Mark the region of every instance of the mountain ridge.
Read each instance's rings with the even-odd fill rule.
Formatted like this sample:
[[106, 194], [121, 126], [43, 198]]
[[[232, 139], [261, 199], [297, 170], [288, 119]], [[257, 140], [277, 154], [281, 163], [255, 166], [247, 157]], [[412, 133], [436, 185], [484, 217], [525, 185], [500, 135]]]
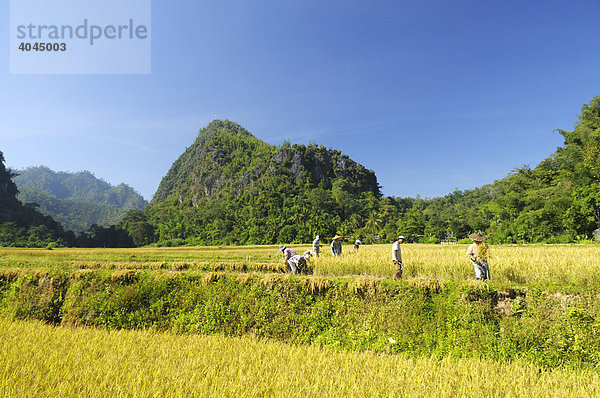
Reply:
[[[183, 228], [163, 228], [162, 238], [186, 238], [207, 233], [206, 228], [216, 220], [237, 223], [240, 228], [224, 227], [219, 233], [223, 238], [228, 234], [233, 241], [240, 241], [233, 236], [243, 232], [240, 224], [263, 231], [266, 238], [258, 238], [259, 233], [249, 240], [272, 244], [278, 235], [275, 227], [265, 225], [259, 218], [280, 219], [277, 224], [282, 225], [285, 218], [277, 213], [287, 214], [294, 205], [304, 207], [311, 193], [315, 196], [326, 192], [330, 198], [314, 206], [334, 218], [344, 219], [347, 215], [341, 203], [368, 193], [376, 198], [382, 197], [375, 173], [336, 150], [313, 144], [307, 146], [285, 143], [281, 146], [270, 145], [255, 137], [238, 124], [228, 120], [215, 120], [200, 130], [195, 140], [172, 165], [149, 205], [149, 211], [156, 222], [164, 225], [166, 220], [161, 212], [182, 217]], [[233, 207], [246, 208], [249, 212], [260, 213], [261, 217], [252, 215], [250, 225], [235, 211], [226, 210], [221, 214], [214, 208], [221, 205], [226, 209]], [[295, 231], [291, 235], [300, 240], [298, 233], [307, 239], [307, 233]], [[214, 215], [213, 220], [202, 216], [201, 211]], [[289, 203], [290, 207], [282, 207], [277, 204]], [[314, 225], [310, 230], [318, 229]]]
[[94, 224], [106, 226], [117, 223], [124, 215], [127, 210], [134, 209], [143, 210], [147, 204], [144, 198], [131, 187], [123, 183], [115, 186], [97, 177], [91, 171], [68, 172], [52, 170], [46, 166], [37, 166], [15, 171], [13, 179], [19, 190], [18, 199], [25, 203], [35, 203], [43, 214], [49, 215], [68, 229], [78, 232], [84, 231]]

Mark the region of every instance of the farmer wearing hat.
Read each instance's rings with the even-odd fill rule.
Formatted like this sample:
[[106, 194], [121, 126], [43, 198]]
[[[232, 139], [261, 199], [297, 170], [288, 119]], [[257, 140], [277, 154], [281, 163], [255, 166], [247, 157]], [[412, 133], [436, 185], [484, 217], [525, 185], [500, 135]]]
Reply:
[[403, 268], [403, 264], [401, 254], [400, 244], [402, 244], [405, 240], [404, 236], [399, 236], [393, 244], [392, 249], [392, 258], [393, 262], [396, 267], [396, 273], [394, 277], [394, 280], [400, 279], [402, 275]]
[[342, 241], [341, 243], [342, 236], [340, 236], [336, 234], [333, 238], [331, 245], [331, 249], [333, 257], [340, 256], [341, 256], [342, 252]]
[[289, 263], [290, 258], [297, 255], [297, 253], [292, 249], [288, 248], [284, 245], [280, 245], [279, 248], [280, 251], [283, 252], [284, 256], [284, 263], [286, 270], [286, 272], [290, 272], [292, 269]]
[[488, 238], [478, 233], [475, 233], [468, 236], [475, 242], [469, 246], [466, 254], [473, 264], [477, 281], [490, 280], [490, 272], [488, 262], [490, 256], [489, 247], [484, 241]]

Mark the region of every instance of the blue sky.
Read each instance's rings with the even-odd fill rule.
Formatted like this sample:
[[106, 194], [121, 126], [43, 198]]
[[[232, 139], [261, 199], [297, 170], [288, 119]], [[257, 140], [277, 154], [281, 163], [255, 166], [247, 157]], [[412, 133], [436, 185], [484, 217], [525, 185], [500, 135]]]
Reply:
[[385, 195], [435, 197], [458, 189], [471, 189], [504, 177], [513, 169], [525, 164], [534, 166], [563, 144], [555, 129], [572, 129], [582, 105], [600, 92], [600, 37], [596, 31], [600, 10], [599, 1], [296, 1], [176, 1], [152, 2], [152, 73], [147, 75], [10, 75], [9, 4], [0, 5], [6, 24], [0, 24], [0, 53], [4, 55], [4, 67], [0, 74], [0, 147], [10, 168], [44, 165], [58, 171], [88, 171], [113, 184], [128, 183], [149, 200], [174, 160], [193, 142], [199, 129], [216, 117], [236, 121], [265, 142], [280, 145], [285, 139], [304, 144], [311, 142], [337, 148], [376, 173]]

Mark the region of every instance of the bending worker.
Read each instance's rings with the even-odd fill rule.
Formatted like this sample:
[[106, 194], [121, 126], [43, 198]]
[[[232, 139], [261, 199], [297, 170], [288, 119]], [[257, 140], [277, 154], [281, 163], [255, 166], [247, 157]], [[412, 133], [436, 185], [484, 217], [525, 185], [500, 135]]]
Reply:
[[291, 257], [288, 261], [292, 273], [296, 274], [303, 273], [308, 273], [308, 264], [311, 254], [311, 250], [306, 250], [303, 255], [295, 255]]
[[284, 256], [284, 264], [286, 269], [286, 273], [291, 271], [291, 267], [289, 263], [290, 258], [297, 255], [297, 253], [292, 249], [288, 248], [284, 245], [280, 245], [279, 248], [280, 251], [283, 252]]

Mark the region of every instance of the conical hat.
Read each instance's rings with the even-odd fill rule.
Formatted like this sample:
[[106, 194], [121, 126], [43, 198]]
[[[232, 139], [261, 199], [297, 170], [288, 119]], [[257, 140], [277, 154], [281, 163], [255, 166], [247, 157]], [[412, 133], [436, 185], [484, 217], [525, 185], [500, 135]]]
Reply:
[[488, 238], [487, 237], [478, 233], [474, 233], [469, 235], [469, 238], [475, 241], [484, 241]]

